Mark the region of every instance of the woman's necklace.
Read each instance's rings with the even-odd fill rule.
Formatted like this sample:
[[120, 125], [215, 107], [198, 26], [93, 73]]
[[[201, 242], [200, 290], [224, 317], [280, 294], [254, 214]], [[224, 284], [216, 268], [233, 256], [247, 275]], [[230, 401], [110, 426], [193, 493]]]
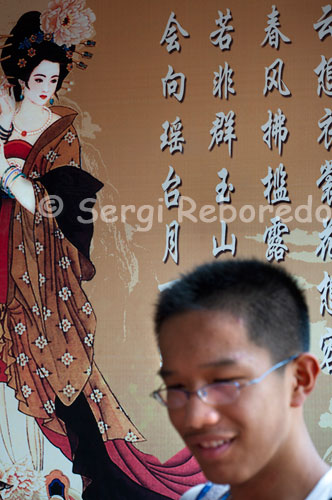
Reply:
[[14, 130], [19, 134], [24, 137], [32, 135], [34, 135], [42, 133], [51, 124], [52, 118], [52, 114], [51, 110], [47, 107], [43, 105], [43, 109], [48, 113], [48, 117], [44, 125], [38, 129], [29, 131], [24, 130], [20, 130], [16, 125], [14, 119], [13, 122]]

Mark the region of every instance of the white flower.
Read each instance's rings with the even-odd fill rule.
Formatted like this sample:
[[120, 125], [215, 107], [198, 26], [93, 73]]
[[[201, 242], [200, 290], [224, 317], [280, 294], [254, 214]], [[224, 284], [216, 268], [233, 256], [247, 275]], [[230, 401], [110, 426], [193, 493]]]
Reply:
[[94, 389], [90, 395], [90, 398], [96, 403], [100, 403], [100, 402], [104, 396], [102, 392], [98, 389]]
[[67, 301], [71, 296], [72, 294], [71, 290], [67, 287], [63, 287], [59, 292], [59, 296], [63, 301]]
[[46, 158], [50, 163], [54, 163], [57, 158], [58, 156], [59, 158], [59, 153], [58, 155], [55, 151], [54, 152], [51, 148], [50, 151], [47, 153]]
[[138, 441], [138, 437], [131, 431], [129, 429], [129, 431], [125, 437], [125, 441], [131, 442], [135, 442]]
[[68, 161], [68, 165], [76, 167], [77, 167], [81, 166], [76, 162], [75, 161], [73, 158], [69, 163]]
[[69, 382], [63, 389], [62, 391], [64, 395], [68, 397], [69, 400], [76, 392], [76, 390]]
[[27, 270], [22, 276], [21, 278], [25, 283], [29, 285], [30, 284], [30, 280]]
[[62, 355], [61, 359], [62, 363], [66, 366], [70, 366], [70, 364], [74, 361], [74, 357], [68, 352], [66, 352]]
[[39, 273], [39, 282], [40, 288], [46, 281], [46, 280], [45, 276], [41, 273]]
[[41, 216], [40, 212], [36, 211], [35, 214], [35, 223], [36, 225], [40, 224], [40, 223], [42, 220], [42, 214]]
[[52, 414], [53, 413], [55, 409], [55, 405], [53, 401], [52, 400], [48, 400], [45, 404], [44, 402], [44, 408], [48, 414]]
[[72, 326], [69, 320], [65, 318], [64, 318], [58, 325], [61, 330], [65, 333], [67, 333], [71, 327]]
[[8, 484], [10, 488], [1, 490], [1, 498], [4, 500], [19, 500], [23, 499], [28, 500], [45, 498], [44, 491], [45, 493], [45, 481], [42, 475], [42, 473], [35, 471], [31, 461], [25, 458], [23, 461], [17, 461], [13, 464], [7, 464], [0, 462], [1, 475], [0, 479], [3, 483]]
[[17, 247], [17, 249], [23, 253], [23, 254], [25, 253], [25, 249], [24, 244], [22, 241]]
[[45, 367], [41, 367], [36, 369], [36, 374], [41, 378], [47, 378], [50, 374], [48, 370]]
[[36, 179], [40, 177], [40, 173], [36, 171], [33, 171], [29, 174], [29, 178], [34, 179]]
[[21, 387], [21, 389], [22, 393], [25, 399], [27, 399], [32, 393], [32, 391], [30, 387], [26, 384]]
[[107, 429], [108, 429], [108, 425], [106, 423], [101, 420], [99, 421], [98, 422], [98, 427], [101, 434], [104, 434]]
[[36, 183], [31, 184], [33, 185], [33, 188], [36, 194], [39, 194], [41, 191], [40, 186]]
[[56, 229], [54, 233], [54, 236], [59, 239], [64, 239], [64, 235], [62, 231], [60, 229]]
[[36, 241], [35, 246], [36, 254], [38, 255], [44, 250], [44, 246], [38, 241]]
[[91, 304], [88, 302], [86, 302], [82, 307], [82, 311], [88, 316], [90, 316], [93, 311]]
[[15, 217], [17, 221], [21, 223], [22, 220], [21, 213], [20, 211], [16, 216], [17, 217]]
[[34, 343], [36, 346], [37, 347], [42, 350], [48, 345], [48, 343], [47, 339], [43, 336], [39, 336], [35, 341]]
[[64, 137], [64, 140], [70, 144], [75, 140], [76, 136], [72, 131], [68, 130], [68, 131]]
[[18, 335], [22, 335], [26, 330], [26, 326], [21, 322], [19, 323], [17, 323], [14, 328], [16, 334], [17, 333]]
[[89, 376], [90, 376], [92, 371], [91, 366], [89, 366], [85, 372], [83, 373], [85, 373]]
[[48, 5], [48, 8], [42, 13], [40, 18], [41, 22], [41, 28], [44, 33], [54, 33], [54, 42], [60, 46], [64, 44], [68, 46], [79, 44], [83, 40], [92, 36], [93, 32], [93, 28], [92, 24], [96, 19], [95, 15], [90, 8], [84, 9], [85, 5], [85, 0], [51, 0]]
[[84, 342], [87, 346], [88, 344], [88, 347], [92, 347], [93, 345], [94, 340], [94, 336], [93, 333], [88, 333], [84, 339]]
[[43, 306], [43, 317], [45, 322], [49, 317], [50, 317], [52, 313], [50, 309], [47, 308], [47, 306]]
[[31, 309], [32, 312], [38, 316], [40, 316], [40, 312], [39, 307], [36, 303]]
[[24, 353], [20, 353], [17, 357], [16, 360], [17, 364], [23, 367], [29, 362], [29, 360], [28, 356]]
[[63, 268], [61, 269], [66, 269], [71, 265], [71, 261], [67, 256], [63, 256], [60, 260], [58, 264], [59, 264], [59, 267]]

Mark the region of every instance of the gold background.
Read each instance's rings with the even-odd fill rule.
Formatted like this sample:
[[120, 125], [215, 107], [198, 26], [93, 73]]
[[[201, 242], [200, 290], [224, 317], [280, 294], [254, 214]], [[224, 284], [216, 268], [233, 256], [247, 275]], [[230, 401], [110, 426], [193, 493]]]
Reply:
[[[162, 185], [171, 164], [182, 180], [181, 194], [193, 198], [199, 207], [205, 204], [215, 205], [215, 188], [219, 180], [217, 172], [225, 166], [230, 174], [228, 181], [235, 186], [231, 204], [238, 210], [245, 204], [266, 205], [262, 181], [270, 164], [274, 171], [282, 161], [288, 174], [287, 185], [292, 209], [306, 202], [311, 194], [314, 208], [321, 204], [321, 190], [316, 187], [321, 165], [332, 156], [317, 140], [320, 133], [317, 123], [332, 100], [324, 94], [317, 96], [317, 76], [313, 73], [323, 56], [331, 58], [331, 36], [321, 41], [312, 26], [322, 15], [322, 3], [312, 0], [279, 0], [277, 4], [282, 33], [292, 39], [290, 44], [281, 43], [278, 52], [267, 44], [261, 47], [272, 2], [264, 0], [139, 0], [89, 0], [88, 5], [96, 14], [96, 47], [87, 71], [74, 70], [69, 78], [74, 81], [71, 93], [60, 92], [60, 103], [76, 108], [81, 112], [75, 123], [81, 139], [83, 167], [104, 182], [105, 186], [98, 198], [97, 212], [105, 205], [116, 205], [118, 216], [122, 205], [152, 205], [155, 210], [152, 229], [145, 232], [137, 231], [137, 215], [128, 213], [127, 222], [107, 223], [97, 218], [91, 256], [97, 270], [96, 278], [85, 286], [98, 318], [95, 358], [110, 386], [147, 440], [139, 448], [165, 460], [183, 446], [169, 425], [165, 411], [149, 398], [149, 394], [160, 382], [155, 374], [160, 364], [153, 334], [153, 307], [158, 291], [158, 284], [168, 282], [195, 265], [212, 259], [212, 238], [214, 234], [220, 242], [220, 223], [192, 222], [186, 219], [180, 224], [179, 249], [180, 259], [177, 267], [169, 256], [166, 264], [162, 263], [165, 247], [165, 225], [177, 217], [177, 209], [167, 210], [163, 202]], [[312, 351], [323, 358], [319, 345], [320, 337], [331, 324], [330, 315], [319, 316], [320, 296], [316, 288], [330, 268], [330, 259], [325, 262], [314, 256], [320, 242], [318, 234], [324, 227], [313, 218], [312, 223], [289, 222], [290, 235], [283, 238], [289, 249], [284, 265], [300, 279], [307, 292], [313, 326]], [[306, 404], [306, 418], [314, 441], [323, 457], [332, 442], [331, 429], [319, 427], [320, 415], [328, 411], [331, 394], [329, 376], [321, 374], [316, 392]], [[262, 236], [272, 217], [266, 214], [263, 222], [256, 220], [249, 224], [237, 220], [228, 225], [228, 232], [237, 235], [237, 257], [254, 256], [265, 259], [266, 248]], [[216, 112], [234, 110], [237, 141], [233, 142], [233, 157], [229, 158], [227, 145], [223, 144], [208, 151], [211, 138], [209, 134]], [[286, 116], [289, 136], [281, 158], [275, 145], [271, 152], [263, 141], [261, 127], [268, 119], [268, 108], [275, 114], [279, 107]], [[164, 120], [174, 121], [178, 115], [183, 123], [184, 153], [171, 155], [168, 148], [160, 151], [160, 137]], [[232, 11], [232, 50], [222, 52], [209, 41], [220, 9], [225, 15], [227, 6]], [[293, 95], [287, 99], [276, 90], [263, 96], [265, 67], [270, 66], [278, 56], [284, 61], [283, 80]], [[187, 76], [186, 93], [183, 102], [163, 97], [161, 79], [167, 75], [168, 65]], [[227, 61], [233, 72], [235, 95], [221, 100], [212, 95], [214, 72]], [[172, 10], [178, 21], [191, 38], [178, 37], [183, 50], [169, 54], [160, 42]], [[25, 0], [1, 1], [1, 32], [7, 33], [28, 8]], [[43, 10], [47, 5], [47, 1], [33, 0], [30, 9]], [[163, 222], [157, 223], [157, 206], [163, 207]], [[231, 257], [228, 253], [217, 257], [221, 259]]]

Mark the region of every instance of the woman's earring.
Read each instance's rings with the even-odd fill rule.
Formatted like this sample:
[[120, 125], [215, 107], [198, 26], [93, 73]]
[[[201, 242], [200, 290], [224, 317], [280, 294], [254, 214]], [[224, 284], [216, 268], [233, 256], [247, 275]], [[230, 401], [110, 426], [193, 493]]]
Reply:
[[55, 101], [54, 102], [54, 97], [52, 96], [49, 101], [50, 105], [53, 105]]
[[21, 91], [20, 98], [19, 96], [20, 101], [23, 101], [24, 97], [23, 89], [21, 87]]

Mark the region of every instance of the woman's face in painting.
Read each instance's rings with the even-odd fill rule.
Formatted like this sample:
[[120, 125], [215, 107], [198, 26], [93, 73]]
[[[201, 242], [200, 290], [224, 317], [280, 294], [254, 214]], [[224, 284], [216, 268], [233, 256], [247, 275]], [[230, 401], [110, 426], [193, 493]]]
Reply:
[[39, 65], [35, 67], [30, 76], [27, 85], [25, 85], [24, 94], [24, 98], [38, 105], [45, 105], [48, 101], [55, 93], [59, 77], [60, 68], [59, 63], [43, 60]]

